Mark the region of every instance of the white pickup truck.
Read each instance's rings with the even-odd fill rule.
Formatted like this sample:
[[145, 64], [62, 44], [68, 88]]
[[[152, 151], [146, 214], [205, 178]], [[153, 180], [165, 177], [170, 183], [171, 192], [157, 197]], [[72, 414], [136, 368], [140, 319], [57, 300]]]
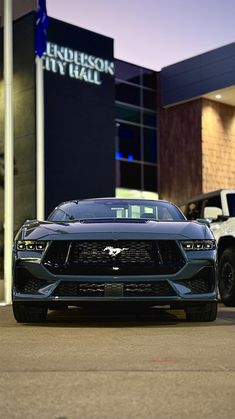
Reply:
[[235, 189], [222, 189], [195, 197], [184, 202], [179, 205], [186, 217], [191, 220], [201, 219], [208, 220], [218, 245], [218, 259], [219, 273], [218, 284], [220, 296], [223, 303], [228, 306], [235, 306]]

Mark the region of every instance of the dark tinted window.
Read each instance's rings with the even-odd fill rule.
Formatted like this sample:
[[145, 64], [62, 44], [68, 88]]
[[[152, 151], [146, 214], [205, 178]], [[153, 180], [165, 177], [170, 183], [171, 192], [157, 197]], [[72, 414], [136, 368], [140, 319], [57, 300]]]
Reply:
[[116, 60], [115, 65], [115, 77], [122, 80], [137, 84], [140, 84], [140, 77], [141, 71], [140, 67], [127, 63], [122, 61]]
[[235, 194], [227, 194], [227, 199], [229, 211], [230, 216], [235, 217]]
[[157, 106], [156, 99], [156, 93], [155, 91], [151, 91], [146, 89], [143, 89], [143, 107], [151, 109], [156, 110]]
[[143, 124], [146, 125], [150, 126], [155, 128], [156, 126], [156, 113], [145, 111], [143, 111]]
[[129, 85], [124, 83], [117, 83], [115, 88], [116, 90], [116, 100], [122, 102], [130, 104], [137, 106], [140, 106], [140, 88], [136, 86]]
[[222, 208], [221, 202], [221, 198], [220, 195], [216, 195], [218, 196], [215, 196], [208, 198], [203, 201], [203, 208], [208, 207], [213, 207]]
[[157, 162], [157, 148], [156, 146], [157, 142], [156, 135], [156, 131], [154, 130], [148, 129], [146, 128], [143, 130], [144, 134], [144, 161], [155, 163]]
[[182, 205], [180, 208], [189, 220], [191, 220], [204, 217], [204, 209], [208, 207], [214, 207], [222, 209], [221, 199], [220, 195], [216, 195], [209, 198], [203, 199], [186, 204]]
[[116, 118], [119, 119], [128, 121], [136, 123], [140, 123], [140, 110], [138, 109], [131, 108], [127, 106], [119, 104], [116, 104]]
[[119, 167], [118, 169], [119, 171], [119, 184], [118, 186], [126, 188], [137, 189], [141, 189], [141, 165], [137, 163], [127, 162], [121, 161], [117, 163]]
[[156, 131], [157, 123], [157, 116], [156, 112], [157, 106], [156, 94], [157, 84], [157, 73], [151, 70], [127, 63], [117, 59], [115, 64], [116, 112], [116, 185], [127, 188], [145, 190], [157, 192], [157, 135]]
[[199, 218], [201, 218], [201, 214], [202, 206], [203, 201], [196, 201], [188, 204], [187, 213], [187, 217], [189, 220], [193, 220]]
[[156, 166], [144, 165], [144, 190], [149, 191], [157, 192], [157, 168]]
[[119, 153], [119, 158], [126, 158], [130, 160], [140, 160], [140, 152], [141, 154], [140, 147], [140, 127], [137, 126], [120, 123], [119, 127], [118, 128], [119, 146], [118, 150], [120, 154]]

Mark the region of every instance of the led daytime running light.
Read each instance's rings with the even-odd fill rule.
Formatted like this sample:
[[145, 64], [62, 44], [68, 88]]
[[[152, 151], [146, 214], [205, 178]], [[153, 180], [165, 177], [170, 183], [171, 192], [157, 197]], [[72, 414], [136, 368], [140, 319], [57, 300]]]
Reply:
[[41, 241], [18, 241], [17, 244], [17, 250], [20, 251], [42, 251], [44, 250], [46, 246], [46, 242]]
[[186, 241], [181, 241], [181, 244], [184, 250], [189, 251], [208, 250], [212, 250], [216, 248], [216, 244], [215, 240], [184, 240]]

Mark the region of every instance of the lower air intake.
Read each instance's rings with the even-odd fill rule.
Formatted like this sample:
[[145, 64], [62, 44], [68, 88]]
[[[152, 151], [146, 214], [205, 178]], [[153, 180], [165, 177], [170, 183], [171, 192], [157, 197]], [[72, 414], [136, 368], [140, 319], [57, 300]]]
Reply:
[[202, 294], [209, 293], [213, 291], [214, 283], [215, 283], [214, 278], [214, 273], [212, 267], [204, 267], [195, 275], [191, 278], [189, 279], [181, 280], [180, 283], [190, 289], [192, 294]]
[[131, 282], [129, 283], [111, 283], [107, 282], [99, 283], [81, 283], [73, 281], [62, 281], [55, 290], [53, 294], [54, 296], [65, 297], [103, 297], [114, 296], [133, 297], [152, 297], [150, 296], [157, 297], [171, 296], [175, 295], [175, 292], [167, 281], [148, 282], [138, 283]]

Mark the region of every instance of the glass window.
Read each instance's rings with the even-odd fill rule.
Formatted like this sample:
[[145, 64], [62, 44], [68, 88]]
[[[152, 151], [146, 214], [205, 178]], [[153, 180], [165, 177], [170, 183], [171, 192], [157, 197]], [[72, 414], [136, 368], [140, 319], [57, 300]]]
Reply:
[[159, 218], [160, 220], [169, 221], [175, 220], [174, 215], [175, 215], [173, 211], [172, 213], [172, 206], [165, 205], [160, 208], [159, 209]]
[[120, 184], [117, 186], [134, 189], [141, 189], [141, 165], [137, 163], [130, 162], [118, 161], [117, 164], [119, 165], [119, 169], [120, 173], [119, 180]]
[[127, 199], [130, 198], [135, 199], [139, 198], [148, 199], [158, 200], [160, 198], [159, 197], [158, 193], [150, 191], [139, 190], [135, 189], [130, 189], [126, 188], [116, 187], [115, 190], [115, 196], [119, 198], [123, 198]]
[[140, 160], [140, 127], [121, 123], [120, 124], [118, 128], [118, 146], [119, 158], [125, 158], [129, 160]]
[[116, 59], [115, 64], [115, 77], [122, 80], [137, 84], [140, 84], [140, 71], [141, 71], [140, 67], [130, 64]]
[[227, 195], [227, 199], [229, 210], [229, 212], [230, 216], [235, 217], [235, 194], [233, 193], [228, 193]]
[[203, 208], [208, 207], [214, 207], [221, 208], [222, 210], [221, 197], [220, 199], [220, 194], [215, 196], [214, 196], [207, 199], [203, 201]]
[[156, 85], [157, 81], [156, 76], [156, 72], [147, 69], [143, 69], [143, 85], [146, 87], [153, 88], [151, 89], [156, 89]]
[[146, 125], [150, 126], [155, 128], [156, 126], [156, 113], [154, 112], [143, 111], [143, 124]]
[[126, 120], [127, 121], [136, 123], [140, 123], [140, 110], [132, 108], [129, 107], [124, 105], [116, 104], [116, 119]]
[[51, 221], [61, 221], [60, 217], [60, 213], [64, 213], [64, 220], [70, 221], [99, 218], [137, 218], [167, 220], [184, 221], [184, 217], [180, 212], [177, 207], [169, 203], [153, 200], [131, 199], [114, 199], [110, 198], [104, 199], [92, 199], [76, 201], [70, 201], [62, 204], [57, 208], [53, 212], [48, 218]]
[[192, 202], [188, 204], [187, 213], [187, 219], [192, 220], [199, 218], [201, 218], [201, 214], [202, 206], [203, 200], [199, 201]]
[[156, 163], [157, 161], [157, 146], [156, 131], [154, 130], [145, 128], [143, 132], [144, 132], [144, 161], [146, 161], [152, 163]]
[[[202, 216], [206, 218], [210, 218], [215, 216], [216, 219], [218, 215], [218, 210], [222, 215], [222, 205], [220, 195], [219, 193], [218, 195], [214, 196], [211, 197], [203, 200], [201, 208], [202, 208]], [[210, 207], [217, 208], [210, 211], [209, 212], [209, 216], [207, 208], [208, 208]]]
[[152, 91], [144, 89], [143, 90], [143, 107], [151, 109], [156, 110], [157, 106], [156, 95], [156, 91]]
[[124, 83], [116, 83], [115, 90], [116, 88], [116, 100], [122, 102], [130, 104], [137, 106], [140, 106], [140, 88], [136, 86], [132, 86]]
[[[157, 101], [156, 97], [157, 81], [157, 74], [155, 71], [139, 67], [117, 59], [115, 65], [116, 89], [116, 120], [119, 125], [116, 132], [117, 144], [116, 154], [117, 164], [117, 184], [122, 187], [131, 189], [148, 191], [148, 193], [157, 193], [157, 134], [156, 130], [157, 122]], [[134, 163], [137, 161], [141, 163]]]
[[144, 165], [144, 189], [148, 191], [157, 191], [157, 166]]

